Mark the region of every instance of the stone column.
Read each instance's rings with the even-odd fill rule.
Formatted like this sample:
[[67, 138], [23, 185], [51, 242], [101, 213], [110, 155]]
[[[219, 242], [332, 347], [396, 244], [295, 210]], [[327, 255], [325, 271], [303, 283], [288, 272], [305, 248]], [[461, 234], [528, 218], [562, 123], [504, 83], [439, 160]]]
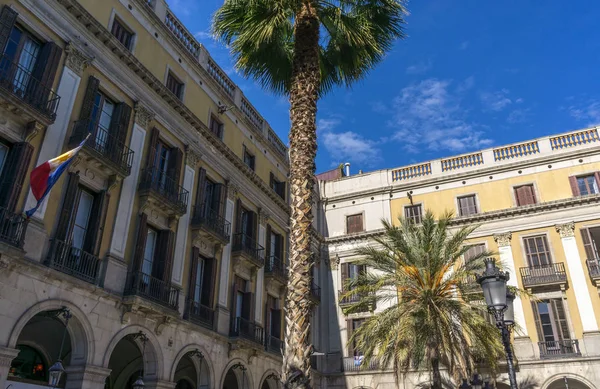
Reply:
[[[513, 303], [515, 322], [520, 328], [519, 332], [515, 332], [514, 337], [514, 347], [516, 356], [523, 359], [530, 359], [535, 357], [533, 345], [529, 337], [524, 314], [522, 301], [520, 297], [516, 296]], [[508, 286], [518, 287], [517, 277], [511, 245], [511, 240], [512, 236], [510, 232], [497, 234], [493, 236], [498, 246], [500, 259], [503, 266], [505, 266], [510, 275]]]
[[112, 370], [103, 367], [88, 365], [84, 366], [65, 366], [66, 374], [66, 380], [65, 389], [104, 389], [106, 379]]
[[133, 209], [137, 188], [138, 179], [140, 171], [146, 133], [155, 114], [138, 102], [135, 107], [135, 120], [129, 147], [134, 153], [130, 175], [123, 180], [113, 232], [110, 248], [105, 261], [103, 284], [104, 288], [115, 292], [122, 293], [126, 281], [127, 269], [127, 264], [124, 260], [126, 253], [126, 247], [129, 235], [131, 223], [136, 221], [132, 217]]
[[231, 223], [232, 227], [231, 235], [229, 243], [223, 248], [221, 263], [219, 289], [219, 295], [217, 307], [218, 309], [218, 324], [217, 328], [219, 333], [226, 335], [228, 336], [230, 320], [230, 313], [228, 307], [228, 297], [230, 289], [230, 285], [231, 251], [232, 242], [234, 233], [233, 230], [234, 206], [238, 190], [237, 186], [233, 184], [228, 184], [228, 197], [226, 201], [225, 217], [227, 221]]
[[[80, 51], [71, 44], [68, 44], [65, 51], [67, 54], [65, 63], [57, 90], [57, 94], [61, 97], [60, 103], [57, 109], [55, 122], [47, 128], [36, 163], [37, 166], [61, 154], [65, 143], [65, 139], [77, 93], [82, 75], [90, 60]], [[27, 253], [27, 257], [37, 261], [41, 261], [45, 245], [39, 243], [47, 241], [47, 233], [43, 225], [43, 221], [47, 205], [47, 199], [41, 205], [33, 216], [27, 230], [24, 249]], [[30, 190], [26, 202], [25, 209], [31, 209], [36, 205], [36, 201]]]
[[600, 355], [600, 333], [594, 313], [591, 297], [591, 293], [589, 289], [585, 271], [584, 270], [575, 239], [575, 226], [573, 222], [554, 226], [560, 236], [570, 277], [570, 284], [574, 291], [583, 329], [584, 346], [588, 354]]
[[[264, 283], [264, 266], [258, 269], [256, 276], [255, 305], [255, 322], [261, 325], [263, 324], [263, 305]], [[267, 252], [266, 243], [266, 226], [269, 219], [269, 215], [263, 211], [259, 213], [259, 219], [258, 242], [264, 249], [262, 255], [265, 256]], [[269, 259], [265, 257], [265, 261]]]
[[5, 388], [8, 384], [6, 383], [7, 379], [8, 372], [12, 361], [19, 353], [18, 349], [0, 347], [0, 388]]

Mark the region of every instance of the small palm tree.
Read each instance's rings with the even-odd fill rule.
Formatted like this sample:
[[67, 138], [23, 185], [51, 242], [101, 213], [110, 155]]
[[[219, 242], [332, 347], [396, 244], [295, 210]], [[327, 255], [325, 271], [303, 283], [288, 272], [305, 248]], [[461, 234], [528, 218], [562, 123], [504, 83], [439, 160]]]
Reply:
[[400, 0], [226, 0], [214, 16], [213, 31], [218, 38], [230, 47], [237, 67], [245, 76], [256, 79], [268, 90], [289, 96], [291, 125], [290, 136], [290, 165], [291, 221], [289, 278], [286, 295], [286, 311], [285, 350], [282, 381], [300, 387], [310, 387], [310, 357], [312, 348], [309, 342], [309, 321], [311, 306], [309, 302], [311, 261], [310, 232], [312, 221], [312, 202], [317, 144], [316, 129], [317, 102], [320, 96], [339, 85], [348, 86], [361, 79], [378, 63], [383, 59], [396, 39], [403, 37], [402, 25], [405, 12]]
[[497, 328], [486, 318], [486, 309], [481, 288], [475, 282], [475, 274], [484, 270], [484, 259], [494, 254], [486, 251], [471, 257], [466, 263], [462, 258], [469, 248], [464, 242], [477, 227], [463, 227], [450, 232], [451, 213], [446, 213], [437, 221], [428, 210], [419, 226], [403, 218], [398, 228], [383, 220], [385, 236], [375, 239], [376, 245], [359, 249], [360, 264], [366, 265], [369, 270], [349, 281], [345, 292], [341, 297], [360, 296], [357, 302], [349, 306], [348, 313], [363, 311], [376, 303], [383, 303], [386, 308], [376, 313], [354, 332], [350, 340], [364, 355], [364, 364], [368, 365], [371, 360], [377, 360], [382, 367], [393, 366], [396, 373], [425, 368], [431, 371], [432, 388], [441, 389], [443, 380], [440, 369], [444, 366], [455, 381], [474, 371], [474, 362], [482, 359], [495, 371], [497, 363], [503, 352], [502, 344]]

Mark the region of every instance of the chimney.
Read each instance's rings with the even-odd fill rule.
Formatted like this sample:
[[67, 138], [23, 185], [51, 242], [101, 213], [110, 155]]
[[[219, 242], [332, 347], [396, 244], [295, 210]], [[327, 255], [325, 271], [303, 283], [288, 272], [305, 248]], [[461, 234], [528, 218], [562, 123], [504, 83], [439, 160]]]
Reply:
[[345, 171], [345, 176], [350, 176], [350, 163], [346, 162], [344, 165]]

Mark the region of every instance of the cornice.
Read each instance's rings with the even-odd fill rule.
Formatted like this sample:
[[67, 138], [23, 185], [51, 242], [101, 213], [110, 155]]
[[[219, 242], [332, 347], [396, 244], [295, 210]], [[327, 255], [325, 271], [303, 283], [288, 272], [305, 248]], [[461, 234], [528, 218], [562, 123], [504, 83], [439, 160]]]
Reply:
[[113, 52], [116, 57], [135, 73], [163, 100], [172, 108], [216, 149], [221, 153], [241, 172], [289, 216], [290, 208], [274, 191], [263, 182], [257, 174], [246, 166], [241, 159], [230, 150], [226, 144], [212, 134], [204, 123], [197, 117], [179, 100], [130, 52], [120, 44], [117, 39], [75, 0], [55, 0], [61, 5], [84, 27], [92, 34], [105, 46]]

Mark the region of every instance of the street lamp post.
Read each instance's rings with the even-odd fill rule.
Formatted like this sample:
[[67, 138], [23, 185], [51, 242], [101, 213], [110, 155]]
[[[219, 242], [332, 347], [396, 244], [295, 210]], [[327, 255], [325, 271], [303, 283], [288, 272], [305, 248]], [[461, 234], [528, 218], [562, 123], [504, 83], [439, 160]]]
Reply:
[[511, 339], [510, 334], [514, 324], [514, 311], [512, 305], [514, 297], [507, 289], [507, 282], [509, 278], [509, 273], [500, 271], [493, 259], [489, 258], [485, 260], [486, 268], [482, 275], [477, 278], [477, 283], [481, 285], [488, 309], [488, 311], [494, 315], [497, 327], [500, 329], [503, 343], [505, 350], [508, 369], [509, 380], [511, 389], [518, 389], [516, 380], [516, 376], [514, 368], [512, 350], [510, 342]]
[[49, 368], [49, 387], [56, 388], [59, 384], [62, 377], [65, 372], [61, 359], [68, 326], [69, 319], [73, 316], [72, 315], [69, 309], [64, 306], [61, 310], [55, 311], [57, 315], [62, 314], [65, 321], [61, 343], [58, 358], [56, 362]]

